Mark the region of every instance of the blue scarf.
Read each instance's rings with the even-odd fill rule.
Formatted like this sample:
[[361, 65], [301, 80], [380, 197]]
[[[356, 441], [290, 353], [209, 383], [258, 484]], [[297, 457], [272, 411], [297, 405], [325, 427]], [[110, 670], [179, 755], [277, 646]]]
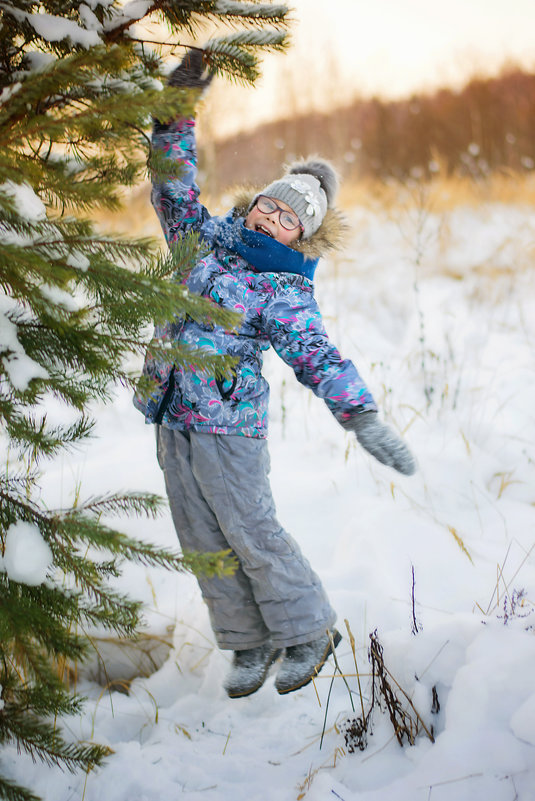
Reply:
[[231, 211], [223, 218], [211, 218], [203, 227], [203, 235], [217, 245], [236, 253], [247, 261], [256, 272], [286, 272], [301, 275], [312, 281], [319, 259], [308, 259], [302, 253], [291, 248], [264, 234], [245, 228], [243, 216], [233, 219]]

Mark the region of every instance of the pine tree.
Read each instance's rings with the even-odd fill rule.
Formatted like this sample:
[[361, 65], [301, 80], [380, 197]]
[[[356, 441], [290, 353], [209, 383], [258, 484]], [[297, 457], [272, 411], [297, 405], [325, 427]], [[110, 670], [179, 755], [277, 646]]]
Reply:
[[[258, 53], [284, 48], [287, 10], [284, 5], [236, 0], [167, 0], [121, 5], [115, 0], [3, 0], [0, 7], [0, 410], [5, 461], [0, 480], [0, 744], [15, 743], [19, 750], [47, 763], [89, 771], [110, 753], [106, 747], [67, 741], [56, 724], [56, 717], [80, 712], [82, 699], [70, 693], [60, 678], [63, 664], [85, 658], [89, 645], [82, 632], [94, 624], [127, 636], [136, 632], [140, 619], [140, 604], [112, 588], [123, 559], [174, 569], [225, 573], [233, 568], [224, 554], [182, 555], [130, 538], [107, 522], [112, 514], [157, 514], [162, 501], [149, 494], [103, 495], [57, 511], [44, 508], [36, 483], [44, 462], [91, 436], [91, 402], [111, 399], [114, 382], [133, 385], [129, 356], [143, 352], [147, 326], [180, 315], [230, 326], [236, 321], [227, 313], [190, 294], [171, 277], [189, 268], [201, 245], [193, 239], [182, 241], [170, 256], [162, 256], [152, 241], [102, 234], [90, 220], [93, 210], [119, 208], [123, 192], [144, 176], [150, 114], [160, 119], [190, 112], [196, 92], [164, 86], [165, 56], [180, 51], [180, 36], [199, 34], [205, 24], [233, 29], [202, 44], [211, 71], [250, 83], [258, 76]], [[36, 799], [35, 794], [9, 780], [0, 767], [0, 797], [14, 801]], [[172, 40], [161, 47], [139, 32], [150, 19], [166, 24]], [[71, 424], [55, 425], [47, 420], [47, 401], [58, 399], [75, 419]], [[186, 355], [177, 347], [170, 353], [178, 362]], [[228, 363], [207, 365], [224, 372]], [[156, 356], [162, 344], [150, 343]]]

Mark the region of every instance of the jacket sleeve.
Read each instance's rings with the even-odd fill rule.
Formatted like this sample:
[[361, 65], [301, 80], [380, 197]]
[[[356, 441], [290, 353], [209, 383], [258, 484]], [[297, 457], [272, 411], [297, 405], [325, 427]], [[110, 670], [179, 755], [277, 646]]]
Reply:
[[264, 310], [264, 326], [271, 344], [277, 353], [293, 370], [298, 380], [324, 401], [339, 423], [344, 425], [358, 414], [367, 411], [377, 411], [376, 403], [351, 360], [344, 360], [337, 349], [330, 341], [325, 330], [319, 308], [312, 294], [306, 294], [294, 287], [290, 292], [273, 299]]
[[197, 165], [197, 156], [195, 136], [195, 123], [193, 119], [180, 118], [168, 124], [155, 123], [152, 136], [153, 164], [158, 165], [159, 159], [163, 165], [171, 167], [171, 171], [163, 170], [158, 174], [156, 165], [152, 172], [152, 203], [158, 216], [168, 244], [176, 242], [179, 237], [192, 231], [197, 231], [210, 216], [206, 208], [198, 201], [199, 189], [196, 183]]

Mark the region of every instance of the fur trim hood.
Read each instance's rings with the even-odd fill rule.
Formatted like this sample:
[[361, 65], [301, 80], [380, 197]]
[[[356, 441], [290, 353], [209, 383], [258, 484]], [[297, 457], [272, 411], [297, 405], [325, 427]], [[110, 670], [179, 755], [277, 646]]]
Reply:
[[[326, 255], [329, 251], [342, 249], [349, 231], [349, 226], [342, 213], [334, 208], [329, 208], [319, 229], [307, 239], [300, 239], [288, 246], [301, 253], [308, 259], [318, 259]], [[259, 190], [251, 187], [241, 187], [234, 191], [234, 214], [236, 218], [241, 216], [246, 217], [249, 211], [254, 198], [258, 195]]]

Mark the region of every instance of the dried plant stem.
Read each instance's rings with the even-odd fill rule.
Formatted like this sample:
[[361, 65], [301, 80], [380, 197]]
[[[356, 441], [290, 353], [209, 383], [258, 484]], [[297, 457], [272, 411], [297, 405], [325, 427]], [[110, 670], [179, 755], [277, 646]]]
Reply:
[[325, 711], [323, 725], [320, 740], [319, 749], [321, 750], [325, 733], [326, 728], [327, 716], [329, 707], [329, 703], [332, 689], [334, 683], [335, 675], [333, 675], [331, 681], [327, 698]]
[[353, 712], [355, 710], [351, 690], [347, 681], [347, 679], [341, 669], [337, 659], [334, 640], [331, 631], [328, 629], [327, 634], [329, 638], [331, 646], [331, 651], [335, 665], [335, 669], [331, 681], [327, 698], [326, 706], [323, 725], [319, 748], [321, 749], [325, 732], [330, 698], [332, 689], [337, 673], [341, 676], [347, 688]]
[[361, 705], [362, 719], [364, 725], [366, 725], [366, 716], [364, 708], [364, 704], [359, 671], [358, 667], [356, 654], [355, 639], [353, 634], [350, 628], [348, 620], [344, 618], [344, 622], [348, 633], [351, 648], [355, 665], [357, 681]]
[[[507, 581], [504, 575], [505, 566], [511, 550], [511, 543], [508, 548], [504, 559], [501, 565], [497, 565], [497, 579], [496, 586], [484, 614], [489, 615], [500, 606], [500, 590], [499, 585], [501, 577], [506, 593], [509, 594], [509, 587], [515, 579], [518, 574], [535, 549], [535, 544], [531, 546], [520, 563], [510, 579]], [[494, 605], [492, 605], [495, 599], [496, 599]]]
[[[402, 694], [410, 706], [420, 724], [430, 740], [434, 743], [435, 741], [433, 734], [427, 727], [425, 723], [416, 709], [409, 696], [386, 667], [382, 655], [382, 649], [377, 639], [372, 636], [371, 641], [372, 658], [375, 660], [379, 668], [381, 674], [386, 675], [395, 685]], [[385, 700], [388, 695], [384, 692]]]
[[331, 631], [327, 632], [331, 645], [331, 650], [333, 658], [335, 665], [335, 672], [338, 671], [348, 691], [349, 696], [351, 705], [353, 711], [355, 711], [354, 705], [352, 697], [352, 693], [348, 683], [345, 675], [341, 669], [336, 656], [335, 645]]
[[412, 600], [412, 632], [415, 636], [419, 631], [415, 611], [415, 572], [414, 567], [415, 566], [411, 565], [412, 575], [411, 602]]

